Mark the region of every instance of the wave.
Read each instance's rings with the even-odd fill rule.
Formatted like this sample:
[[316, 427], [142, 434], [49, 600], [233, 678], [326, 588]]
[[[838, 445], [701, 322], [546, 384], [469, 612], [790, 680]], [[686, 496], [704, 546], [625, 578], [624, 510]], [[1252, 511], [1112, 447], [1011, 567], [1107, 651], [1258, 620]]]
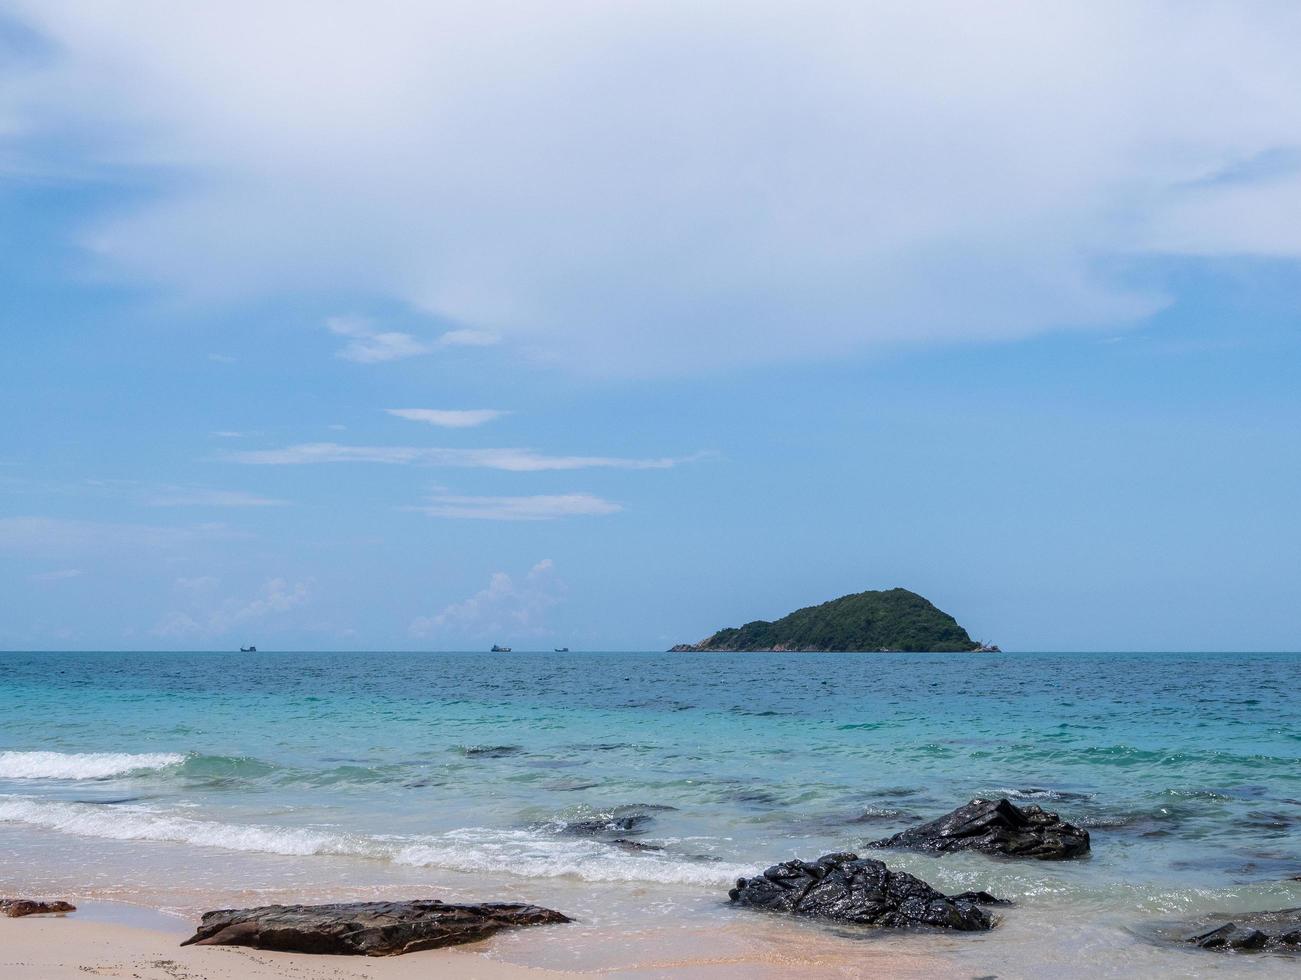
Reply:
[[404, 837], [345, 833], [307, 828], [225, 823], [133, 806], [106, 806], [17, 796], [0, 797], [0, 821], [26, 824], [76, 836], [123, 841], [158, 841], [237, 851], [294, 856], [341, 856], [459, 872], [504, 874], [528, 878], [568, 877], [588, 881], [613, 882], [621, 881], [727, 887], [739, 876], [753, 873], [753, 867], [717, 862], [703, 862], [661, 852], [628, 852], [597, 841], [552, 838], [532, 831], [466, 827], [442, 834]]
[[0, 751], [0, 779], [99, 779], [141, 771], [161, 769], [185, 763], [187, 756], [175, 753], [66, 753], [50, 751]]

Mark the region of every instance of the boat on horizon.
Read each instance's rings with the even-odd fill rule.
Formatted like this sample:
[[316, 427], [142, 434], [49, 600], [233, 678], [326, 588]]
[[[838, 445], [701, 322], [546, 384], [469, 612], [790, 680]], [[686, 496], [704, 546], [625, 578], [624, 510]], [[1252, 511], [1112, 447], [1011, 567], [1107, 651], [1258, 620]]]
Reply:
[[505, 652], [512, 652], [512, 648], [507, 646], [502, 646], [494, 644], [492, 647], [490, 652], [496, 653]]
[[250, 653], [257, 652], [257, 647], [254, 645], [247, 647], [241, 647], [240, 650], [241, 653]]
[[562, 647], [560, 648], [554, 648], [554, 652], [561, 653], [566, 653], [571, 651], [568, 647]]

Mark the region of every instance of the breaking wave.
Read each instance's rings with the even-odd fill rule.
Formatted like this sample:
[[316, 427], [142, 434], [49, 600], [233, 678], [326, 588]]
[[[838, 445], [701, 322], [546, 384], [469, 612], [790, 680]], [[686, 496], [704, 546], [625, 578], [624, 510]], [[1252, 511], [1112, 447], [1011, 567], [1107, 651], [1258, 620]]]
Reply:
[[48, 751], [0, 751], [0, 779], [99, 779], [147, 770], [156, 770], [185, 763], [187, 756], [175, 753], [67, 753]]
[[569, 877], [587, 881], [624, 881], [725, 887], [754, 868], [719, 862], [702, 862], [662, 852], [630, 853], [604, 843], [585, 840], [557, 840], [532, 831], [466, 827], [441, 834], [405, 837], [346, 833], [301, 827], [280, 827], [196, 819], [160, 810], [131, 806], [111, 806], [0, 795], [0, 821], [20, 823], [73, 835], [110, 840], [169, 842], [237, 851], [299, 856], [343, 856], [461, 872], [483, 872], [531, 878]]

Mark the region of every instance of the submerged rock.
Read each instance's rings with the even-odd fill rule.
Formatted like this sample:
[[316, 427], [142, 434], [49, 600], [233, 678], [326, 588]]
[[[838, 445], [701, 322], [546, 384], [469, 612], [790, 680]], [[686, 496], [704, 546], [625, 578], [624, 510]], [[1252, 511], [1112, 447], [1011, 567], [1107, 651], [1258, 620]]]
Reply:
[[598, 836], [611, 833], [639, 833], [652, 818], [647, 814], [634, 813], [634, 814], [603, 816], [592, 819], [566, 821], [560, 829], [563, 834], [579, 836]]
[[1002, 906], [1010, 906], [1014, 904], [1011, 900], [997, 898], [988, 892], [983, 890], [977, 891], [968, 891], [956, 895], [948, 896], [952, 901], [964, 901], [979, 905]]
[[57, 901], [49, 902], [24, 899], [0, 899], [0, 913], [8, 917], [21, 917], [39, 914], [61, 914], [76, 911], [75, 906], [65, 901]]
[[1043, 859], [1067, 859], [1087, 854], [1091, 848], [1088, 831], [1063, 821], [1056, 813], [1046, 812], [1036, 804], [1020, 808], [1004, 798], [996, 801], [976, 799], [944, 816], [869, 845], [878, 848], [901, 848], [939, 853], [962, 850], [973, 850], [1010, 856]]
[[362, 902], [313, 906], [277, 905], [240, 910], [219, 910], [205, 913], [195, 934], [181, 945], [237, 945], [262, 949], [323, 954], [387, 956], [478, 941], [504, 928], [571, 922], [563, 913], [528, 904], [485, 904], [455, 905], [434, 900], [401, 902]]
[[1204, 949], [1243, 952], [1270, 950], [1301, 952], [1301, 907], [1270, 912], [1251, 913], [1233, 916], [1233, 920], [1208, 931], [1185, 938], [1187, 942]]
[[910, 873], [890, 871], [883, 862], [847, 853], [832, 853], [811, 862], [793, 860], [771, 867], [755, 878], [739, 879], [729, 894], [731, 901], [741, 906], [808, 917], [886, 927], [930, 926], [965, 931], [980, 931], [992, 928], [993, 918], [973, 901], [944, 895]]
[[662, 851], [665, 849], [662, 845], [658, 845], [641, 842], [625, 838], [618, 838], [610, 841], [610, 845], [632, 852], [639, 852]]

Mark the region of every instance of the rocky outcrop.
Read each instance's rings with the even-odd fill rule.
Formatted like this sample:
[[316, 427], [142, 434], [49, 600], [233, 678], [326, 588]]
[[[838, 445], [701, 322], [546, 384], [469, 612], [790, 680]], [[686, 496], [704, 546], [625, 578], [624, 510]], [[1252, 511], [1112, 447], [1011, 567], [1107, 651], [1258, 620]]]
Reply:
[[793, 860], [771, 867], [755, 878], [739, 879], [728, 895], [733, 903], [745, 907], [800, 916], [892, 928], [927, 926], [966, 931], [978, 931], [992, 929], [993, 918], [973, 901], [945, 896], [910, 873], [890, 871], [883, 862], [847, 853], [832, 853], [811, 862]]
[[0, 899], [0, 913], [8, 917], [20, 917], [41, 914], [62, 914], [76, 911], [75, 906], [65, 901], [57, 901], [49, 902], [24, 899]]
[[401, 902], [363, 902], [315, 906], [277, 905], [240, 910], [220, 910], [205, 913], [195, 935], [181, 945], [236, 945], [271, 950], [326, 954], [388, 956], [482, 940], [504, 928], [570, 922], [568, 917], [555, 911], [527, 904], [488, 904], [454, 905], [432, 900]]
[[1210, 930], [1187, 937], [1186, 941], [1203, 949], [1244, 952], [1272, 950], [1301, 953], [1301, 907], [1270, 912], [1252, 913], [1234, 916], [1233, 920]]
[[1025, 857], [1049, 860], [1075, 858], [1088, 853], [1091, 847], [1088, 831], [1063, 821], [1056, 813], [1046, 812], [1036, 804], [1019, 808], [1004, 798], [996, 801], [976, 799], [945, 816], [868, 845], [879, 848], [897, 848], [939, 853], [963, 850], [972, 850], [1015, 857]]

